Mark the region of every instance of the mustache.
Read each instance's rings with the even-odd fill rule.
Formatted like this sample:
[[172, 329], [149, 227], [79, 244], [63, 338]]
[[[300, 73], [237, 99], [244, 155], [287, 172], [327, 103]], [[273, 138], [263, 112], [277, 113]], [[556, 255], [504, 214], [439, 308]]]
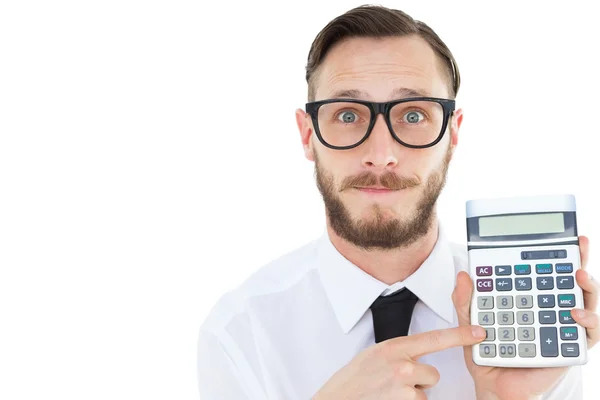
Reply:
[[364, 172], [357, 176], [345, 178], [341, 186], [341, 192], [347, 188], [373, 186], [381, 186], [393, 190], [400, 190], [416, 186], [420, 184], [420, 180], [415, 177], [401, 177], [391, 172], [385, 173], [379, 177], [371, 172]]

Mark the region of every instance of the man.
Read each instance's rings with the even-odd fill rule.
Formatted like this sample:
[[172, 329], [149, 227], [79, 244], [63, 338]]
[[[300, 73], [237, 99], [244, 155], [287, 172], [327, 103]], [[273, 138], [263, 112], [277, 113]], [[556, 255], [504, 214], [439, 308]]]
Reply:
[[[473, 284], [467, 273], [466, 248], [447, 242], [435, 208], [457, 140], [463, 112], [453, 106], [460, 83], [458, 68], [449, 49], [431, 29], [402, 12], [377, 6], [362, 6], [334, 19], [318, 34], [309, 52], [307, 70], [309, 101], [305, 111], [297, 110], [296, 117], [306, 158], [315, 162], [316, 181], [326, 207], [327, 222], [324, 236], [264, 266], [238, 288], [219, 299], [201, 328], [199, 343], [199, 381], [202, 400], [245, 399], [511, 399], [580, 399], [581, 395], [581, 367], [533, 369], [489, 368], [473, 364], [470, 346], [485, 339], [482, 328], [470, 325], [469, 310]], [[589, 349], [597, 343], [599, 335], [597, 313], [598, 286], [584, 269], [575, 276], [584, 293], [586, 311], [572, 314], [577, 323], [587, 328]], [[588, 239], [580, 236], [583, 266], [587, 263]], [[390, 318], [381, 308], [393, 301], [398, 307]]]

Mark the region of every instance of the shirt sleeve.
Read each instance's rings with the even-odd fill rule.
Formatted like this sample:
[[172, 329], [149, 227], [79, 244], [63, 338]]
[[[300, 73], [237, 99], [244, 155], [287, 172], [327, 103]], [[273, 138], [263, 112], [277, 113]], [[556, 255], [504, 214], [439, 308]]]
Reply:
[[265, 397], [258, 395], [252, 385], [247, 380], [253, 378], [244, 376], [239, 370], [232, 358], [230, 354], [219, 340], [212, 334], [201, 329], [198, 344], [198, 380], [200, 400], [263, 400]]
[[554, 387], [553, 389], [542, 396], [542, 400], [582, 400], [583, 398], [582, 377], [581, 366], [572, 366], [568, 371]]

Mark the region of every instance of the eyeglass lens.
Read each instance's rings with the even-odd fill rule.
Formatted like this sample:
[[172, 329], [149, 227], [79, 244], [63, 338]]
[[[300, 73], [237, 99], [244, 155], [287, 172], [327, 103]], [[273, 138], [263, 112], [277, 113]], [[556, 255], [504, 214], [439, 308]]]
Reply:
[[[427, 145], [435, 141], [441, 133], [444, 116], [443, 108], [441, 104], [431, 101], [413, 101], [395, 104], [390, 111], [390, 121], [393, 131], [400, 140], [406, 144], [418, 146]], [[362, 104], [350, 102], [335, 102], [321, 105], [318, 111], [318, 121], [319, 131], [325, 142], [333, 146], [351, 146], [363, 139], [366, 134], [371, 118], [371, 112], [369, 107]]]

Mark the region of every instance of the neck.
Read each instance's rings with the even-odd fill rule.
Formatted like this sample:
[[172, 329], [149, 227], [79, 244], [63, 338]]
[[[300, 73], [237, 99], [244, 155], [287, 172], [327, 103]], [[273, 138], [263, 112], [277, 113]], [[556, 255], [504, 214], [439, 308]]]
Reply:
[[343, 239], [334, 232], [327, 221], [327, 231], [331, 241], [335, 248], [347, 259], [355, 265], [378, 280], [386, 284], [391, 285], [399, 281], [403, 281], [418, 269], [431, 253], [437, 241], [439, 228], [436, 215], [432, 219], [432, 223], [426, 234], [413, 243], [406, 247], [390, 250], [373, 250], [367, 251], [352, 244]]

